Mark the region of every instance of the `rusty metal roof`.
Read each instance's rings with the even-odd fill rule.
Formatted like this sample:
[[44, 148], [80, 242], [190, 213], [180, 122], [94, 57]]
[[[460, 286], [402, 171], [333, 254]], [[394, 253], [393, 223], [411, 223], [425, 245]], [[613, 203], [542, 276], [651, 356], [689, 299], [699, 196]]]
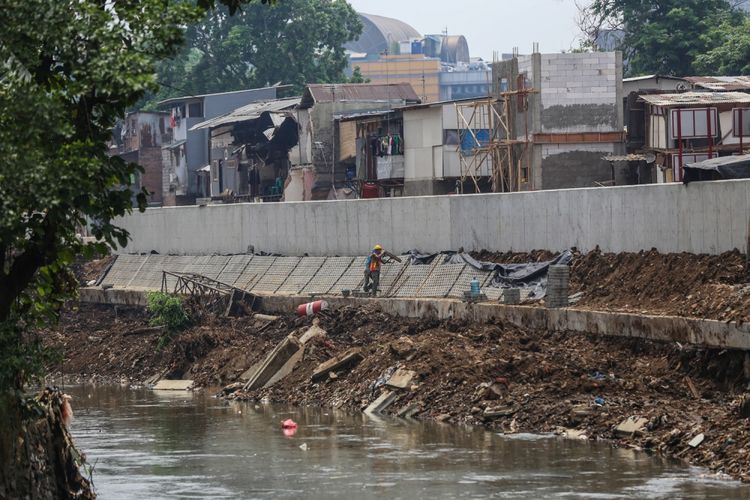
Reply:
[[190, 128], [190, 131], [207, 128], [213, 128], [219, 126], [256, 119], [260, 117], [263, 112], [268, 112], [272, 113], [287, 110], [293, 108], [299, 104], [301, 99], [300, 97], [290, 98], [256, 102], [238, 108], [224, 115], [209, 119], [199, 123]]
[[662, 94], [655, 94], [641, 95], [640, 99], [652, 105], [670, 107], [696, 105], [704, 105], [728, 103], [728, 104], [739, 103], [750, 103], [750, 95], [742, 92], [705, 92], [693, 92]]
[[695, 88], [699, 88], [723, 92], [727, 91], [750, 90], [750, 76], [696, 76], [692, 77], [685, 77], [685, 80], [689, 81]]
[[394, 83], [392, 84], [310, 84], [306, 86], [300, 107], [305, 108], [312, 107], [315, 103], [341, 101], [387, 101], [398, 100], [407, 103], [417, 103], [421, 102], [419, 98], [409, 83]]

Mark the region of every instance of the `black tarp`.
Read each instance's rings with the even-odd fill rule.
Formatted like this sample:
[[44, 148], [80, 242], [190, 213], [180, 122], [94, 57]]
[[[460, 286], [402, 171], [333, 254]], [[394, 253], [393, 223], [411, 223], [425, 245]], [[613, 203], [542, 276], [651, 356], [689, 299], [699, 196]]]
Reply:
[[558, 254], [552, 259], [548, 261], [511, 264], [505, 264], [481, 261], [476, 260], [468, 254], [463, 252], [445, 252], [430, 254], [423, 254], [415, 249], [407, 253], [412, 265], [429, 264], [436, 258], [442, 259], [441, 264], [467, 264], [479, 271], [492, 272], [492, 278], [488, 286], [499, 288], [521, 288], [530, 290], [528, 297], [532, 299], [541, 299], [546, 295], [548, 270], [550, 265], [566, 265], [570, 263], [573, 255], [569, 249]]
[[688, 164], [684, 167], [684, 172], [683, 183], [687, 183], [696, 181], [730, 179], [743, 179], [750, 178], [750, 155], [744, 155], [728, 156], [709, 159], [699, 162]]

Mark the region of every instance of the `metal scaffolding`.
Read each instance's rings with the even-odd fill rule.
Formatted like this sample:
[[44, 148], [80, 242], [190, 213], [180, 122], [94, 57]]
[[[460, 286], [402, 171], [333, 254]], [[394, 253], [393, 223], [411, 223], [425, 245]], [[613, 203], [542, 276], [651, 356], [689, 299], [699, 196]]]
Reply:
[[[456, 109], [459, 135], [457, 149], [459, 156], [462, 187], [468, 177], [473, 184], [476, 192], [482, 192], [478, 182], [479, 177], [489, 176], [491, 180], [491, 192], [519, 191], [523, 182], [527, 181], [530, 174], [530, 159], [526, 152], [530, 143], [528, 131], [528, 95], [537, 91], [528, 87], [517, 90], [499, 93], [499, 98], [490, 97], [454, 103]], [[521, 140], [517, 138], [515, 119], [522, 117], [526, 129]], [[514, 97], [517, 101], [516, 110], [512, 106]], [[521, 165], [525, 161], [525, 168]]]
[[257, 306], [256, 301], [257, 297], [249, 292], [199, 274], [162, 271], [162, 292], [166, 293], [170, 292], [168, 282], [170, 277], [175, 279], [173, 289], [171, 293], [200, 298], [195, 302], [203, 310], [208, 310], [228, 316], [235, 310], [242, 307], [252, 310]]

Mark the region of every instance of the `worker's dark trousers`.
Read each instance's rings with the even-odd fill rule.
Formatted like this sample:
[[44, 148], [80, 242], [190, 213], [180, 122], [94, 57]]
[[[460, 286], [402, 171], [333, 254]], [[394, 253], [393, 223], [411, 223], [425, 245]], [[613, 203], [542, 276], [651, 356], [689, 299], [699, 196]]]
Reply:
[[372, 291], [372, 295], [375, 296], [378, 290], [379, 283], [379, 279], [380, 271], [373, 271], [365, 270], [365, 276], [363, 289], [366, 293]]

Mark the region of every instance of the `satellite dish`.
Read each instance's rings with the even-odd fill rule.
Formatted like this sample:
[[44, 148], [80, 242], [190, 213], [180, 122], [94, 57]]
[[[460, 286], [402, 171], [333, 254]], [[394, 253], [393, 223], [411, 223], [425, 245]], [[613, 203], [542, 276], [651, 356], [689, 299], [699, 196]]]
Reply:
[[652, 152], [649, 152], [645, 154], [645, 161], [649, 164], [650, 164], [654, 163], [656, 159], [656, 155]]

